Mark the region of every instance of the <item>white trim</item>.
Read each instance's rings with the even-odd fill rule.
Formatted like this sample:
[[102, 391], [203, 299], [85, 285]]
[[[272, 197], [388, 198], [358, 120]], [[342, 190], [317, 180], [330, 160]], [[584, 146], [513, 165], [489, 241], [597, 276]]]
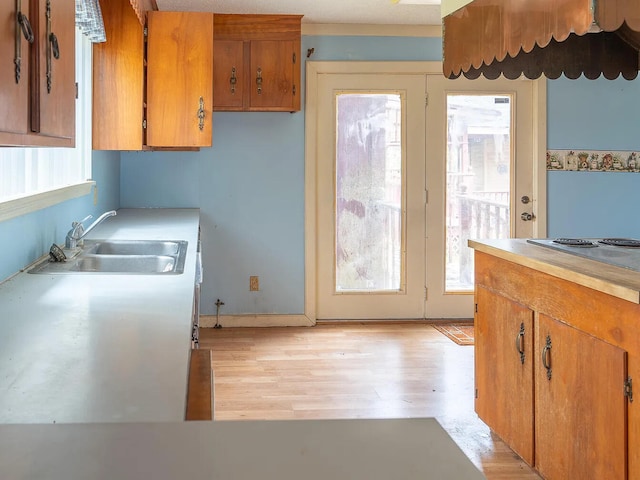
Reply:
[[31, 194], [0, 202], [0, 222], [19, 216], [23, 215], [54, 205], [67, 200], [89, 194], [97, 182], [89, 180], [78, 184], [58, 188], [44, 192]]
[[533, 226], [533, 236], [537, 238], [545, 238], [547, 235], [547, 173], [546, 162], [547, 140], [547, 81], [543, 76], [533, 82], [533, 117], [534, 125], [533, 138], [538, 143], [534, 145], [534, 153], [537, 159], [534, 163], [533, 168], [533, 183], [532, 185], [534, 194], [533, 209], [536, 219]]
[[309, 36], [385, 36], [412, 37], [427, 37], [442, 38], [442, 25], [381, 25], [359, 24], [310, 24], [302, 23], [302, 35]]
[[[246, 315], [220, 315], [220, 325], [223, 327], [269, 327], [314, 326], [315, 322], [310, 320], [306, 315], [281, 315], [250, 314]], [[216, 324], [216, 315], [200, 315], [200, 328], [213, 328]]]

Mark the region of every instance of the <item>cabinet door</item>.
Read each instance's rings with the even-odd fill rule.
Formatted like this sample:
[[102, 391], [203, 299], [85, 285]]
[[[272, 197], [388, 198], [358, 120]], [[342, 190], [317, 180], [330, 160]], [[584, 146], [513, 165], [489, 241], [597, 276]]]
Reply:
[[626, 478], [627, 445], [626, 441], [627, 405], [623, 387], [626, 376], [626, 352], [616, 347], [544, 315], [539, 315], [536, 330], [536, 412], [536, 468], [546, 479], [593, 479], [622, 480]]
[[249, 73], [250, 77], [250, 110], [293, 111], [299, 109], [299, 81], [295, 77], [295, 71], [301, 69], [298, 65], [299, 59], [299, 42], [291, 41], [267, 40], [251, 41], [251, 68]]
[[157, 147], [195, 147], [210, 146], [212, 142], [213, 68], [213, 14], [197, 12], [171, 12], [149, 11], [148, 16], [147, 74], [147, 145]]
[[[2, 1], [0, 5], [0, 135], [1, 143], [11, 143], [10, 139], [5, 140], [3, 133], [20, 134], [27, 134], [28, 126], [29, 60], [30, 46], [17, 25], [16, 18], [16, 3], [12, 1]], [[21, 11], [30, 20], [28, 0], [22, 0], [21, 5]], [[18, 42], [18, 51], [20, 58], [19, 79], [16, 81], [16, 42]]]
[[213, 79], [214, 109], [231, 110], [242, 110], [243, 106], [244, 84], [243, 41], [227, 40], [214, 40], [214, 64]]
[[130, 4], [129, 0], [110, 0], [101, 4], [107, 42], [94, 44], [93, 49], [93, 103], [92, 132], [93, 150], [141, 150], [143, 143], [144, 45], [143, 28]]
[[75, 142], [75, 100], [76, 96], [75, 79], [75, 0], [39, 0], [39, 25], [37, 38], [39, 54], [36, 93], [38, 108], [32, 109], [31, 130], [46, 136], [68, 139], [66, 146], [73, 146]]
[[533, 311], [504, 297], [479, 286], [476, 289], [477, 312], [475, 316], [475, 375], [476, 393], [475, 408], [480, 418], [516, 452], [529, 464], [533, 466], [534, 456], [533, 354]]

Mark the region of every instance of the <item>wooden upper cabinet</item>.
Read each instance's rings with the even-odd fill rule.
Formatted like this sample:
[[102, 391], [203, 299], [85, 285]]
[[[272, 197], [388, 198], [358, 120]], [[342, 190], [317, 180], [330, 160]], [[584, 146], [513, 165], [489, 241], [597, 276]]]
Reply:
[[154, 12], [148, 12], [147, 69], [147, 146], [170, 147], [177, 146], [192, 147], [212, 146], [213, 68], [213, 14], [194, 12]]
[[32, 70], [33, 80], [38, 86], [39, 109], [32, 109], [32, 130], [42, 135], [73, 140], [75, 135], [75, 101], [76, 97], [75, 76], [75, 1], [40, 0], [37, 42], [39, 63], [37, 71]]
[[219, 110], [242, 110], [244, 101], [244, 80], [245, 76], [244, 71], [244, 42], [231, 40], [220, 40], [214, 39], [214, 109]]
[[300, 110], [300, 101], [301, 61], [300, 57], [301, 15], [240, 15], [214, 14], [214, 111], [286, 111], [291, 112]]
[[107, 42], [94, 44], [93, 49], [93, 97], [92, 134], [93, 150], [141, 150], [143, 143], [144, 64], [144, 37], [143, 28], [128, 0], [112, 0], [101, 4]]
[[[1, 66], [0, 71], [0, 139], [6, 144], [10, 134], [25, 135], [29, 128], [29, 111], [28, 107], [29, 97], [29, 59], [30, 45], [21, 32], [16, 20], [16, 7], [15, 2], [4, 1], [0, 3], [0, 62]], [[30, 19], [29, 1], [22, 1], [21, 13]], [[16, 71], [17, 67], [14, 61], [18, 61], [20, 70]], [[16, 41], [18, 45], [16, 50]]]
[[147, 12], [147, 36], [146, 60], [144, 31], [128, 0], [111, 0], [101, 5], [108, 42], [94, 45], [93, 84], [93, 148], [97, 150], [139, 150], [147, 148], [195, 148], [212, 145], [212, 110], [213, 14], [196, 12]]
[[[0, 145], [73, 147], [75, 143], [75, 0], [13, 0], [0, 3], [0, 62], [3, 66], [0, 70]], [[33, 41], [29, 43], [24, 32], [29, 32], [28, 24], [33, 35]], [[24, 18], [22, 26], [18, 23], [17, 7]]]

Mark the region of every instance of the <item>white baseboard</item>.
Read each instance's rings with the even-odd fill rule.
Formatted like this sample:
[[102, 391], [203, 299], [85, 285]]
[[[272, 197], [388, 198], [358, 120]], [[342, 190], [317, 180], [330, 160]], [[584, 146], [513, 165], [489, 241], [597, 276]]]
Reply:
[[[301, 326], [314, 326], [316, 323], [304, 315], [276, 315], [254, 314], [246, 314], [244, 315], [220, 315], [219, 319], [221, 327], [278, 327]], [[200, 328], [211, 328], [215, 326], [216, 322], [216, 315], [200, 315]]]

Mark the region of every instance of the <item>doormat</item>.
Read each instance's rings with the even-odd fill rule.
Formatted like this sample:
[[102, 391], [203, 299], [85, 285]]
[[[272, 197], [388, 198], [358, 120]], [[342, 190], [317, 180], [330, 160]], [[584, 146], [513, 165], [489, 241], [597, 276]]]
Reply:
[[440, 332], [459, 345], [474, 345], [474, 326], [471, 324], [461, 324], [434, 324], [433, 327]]

